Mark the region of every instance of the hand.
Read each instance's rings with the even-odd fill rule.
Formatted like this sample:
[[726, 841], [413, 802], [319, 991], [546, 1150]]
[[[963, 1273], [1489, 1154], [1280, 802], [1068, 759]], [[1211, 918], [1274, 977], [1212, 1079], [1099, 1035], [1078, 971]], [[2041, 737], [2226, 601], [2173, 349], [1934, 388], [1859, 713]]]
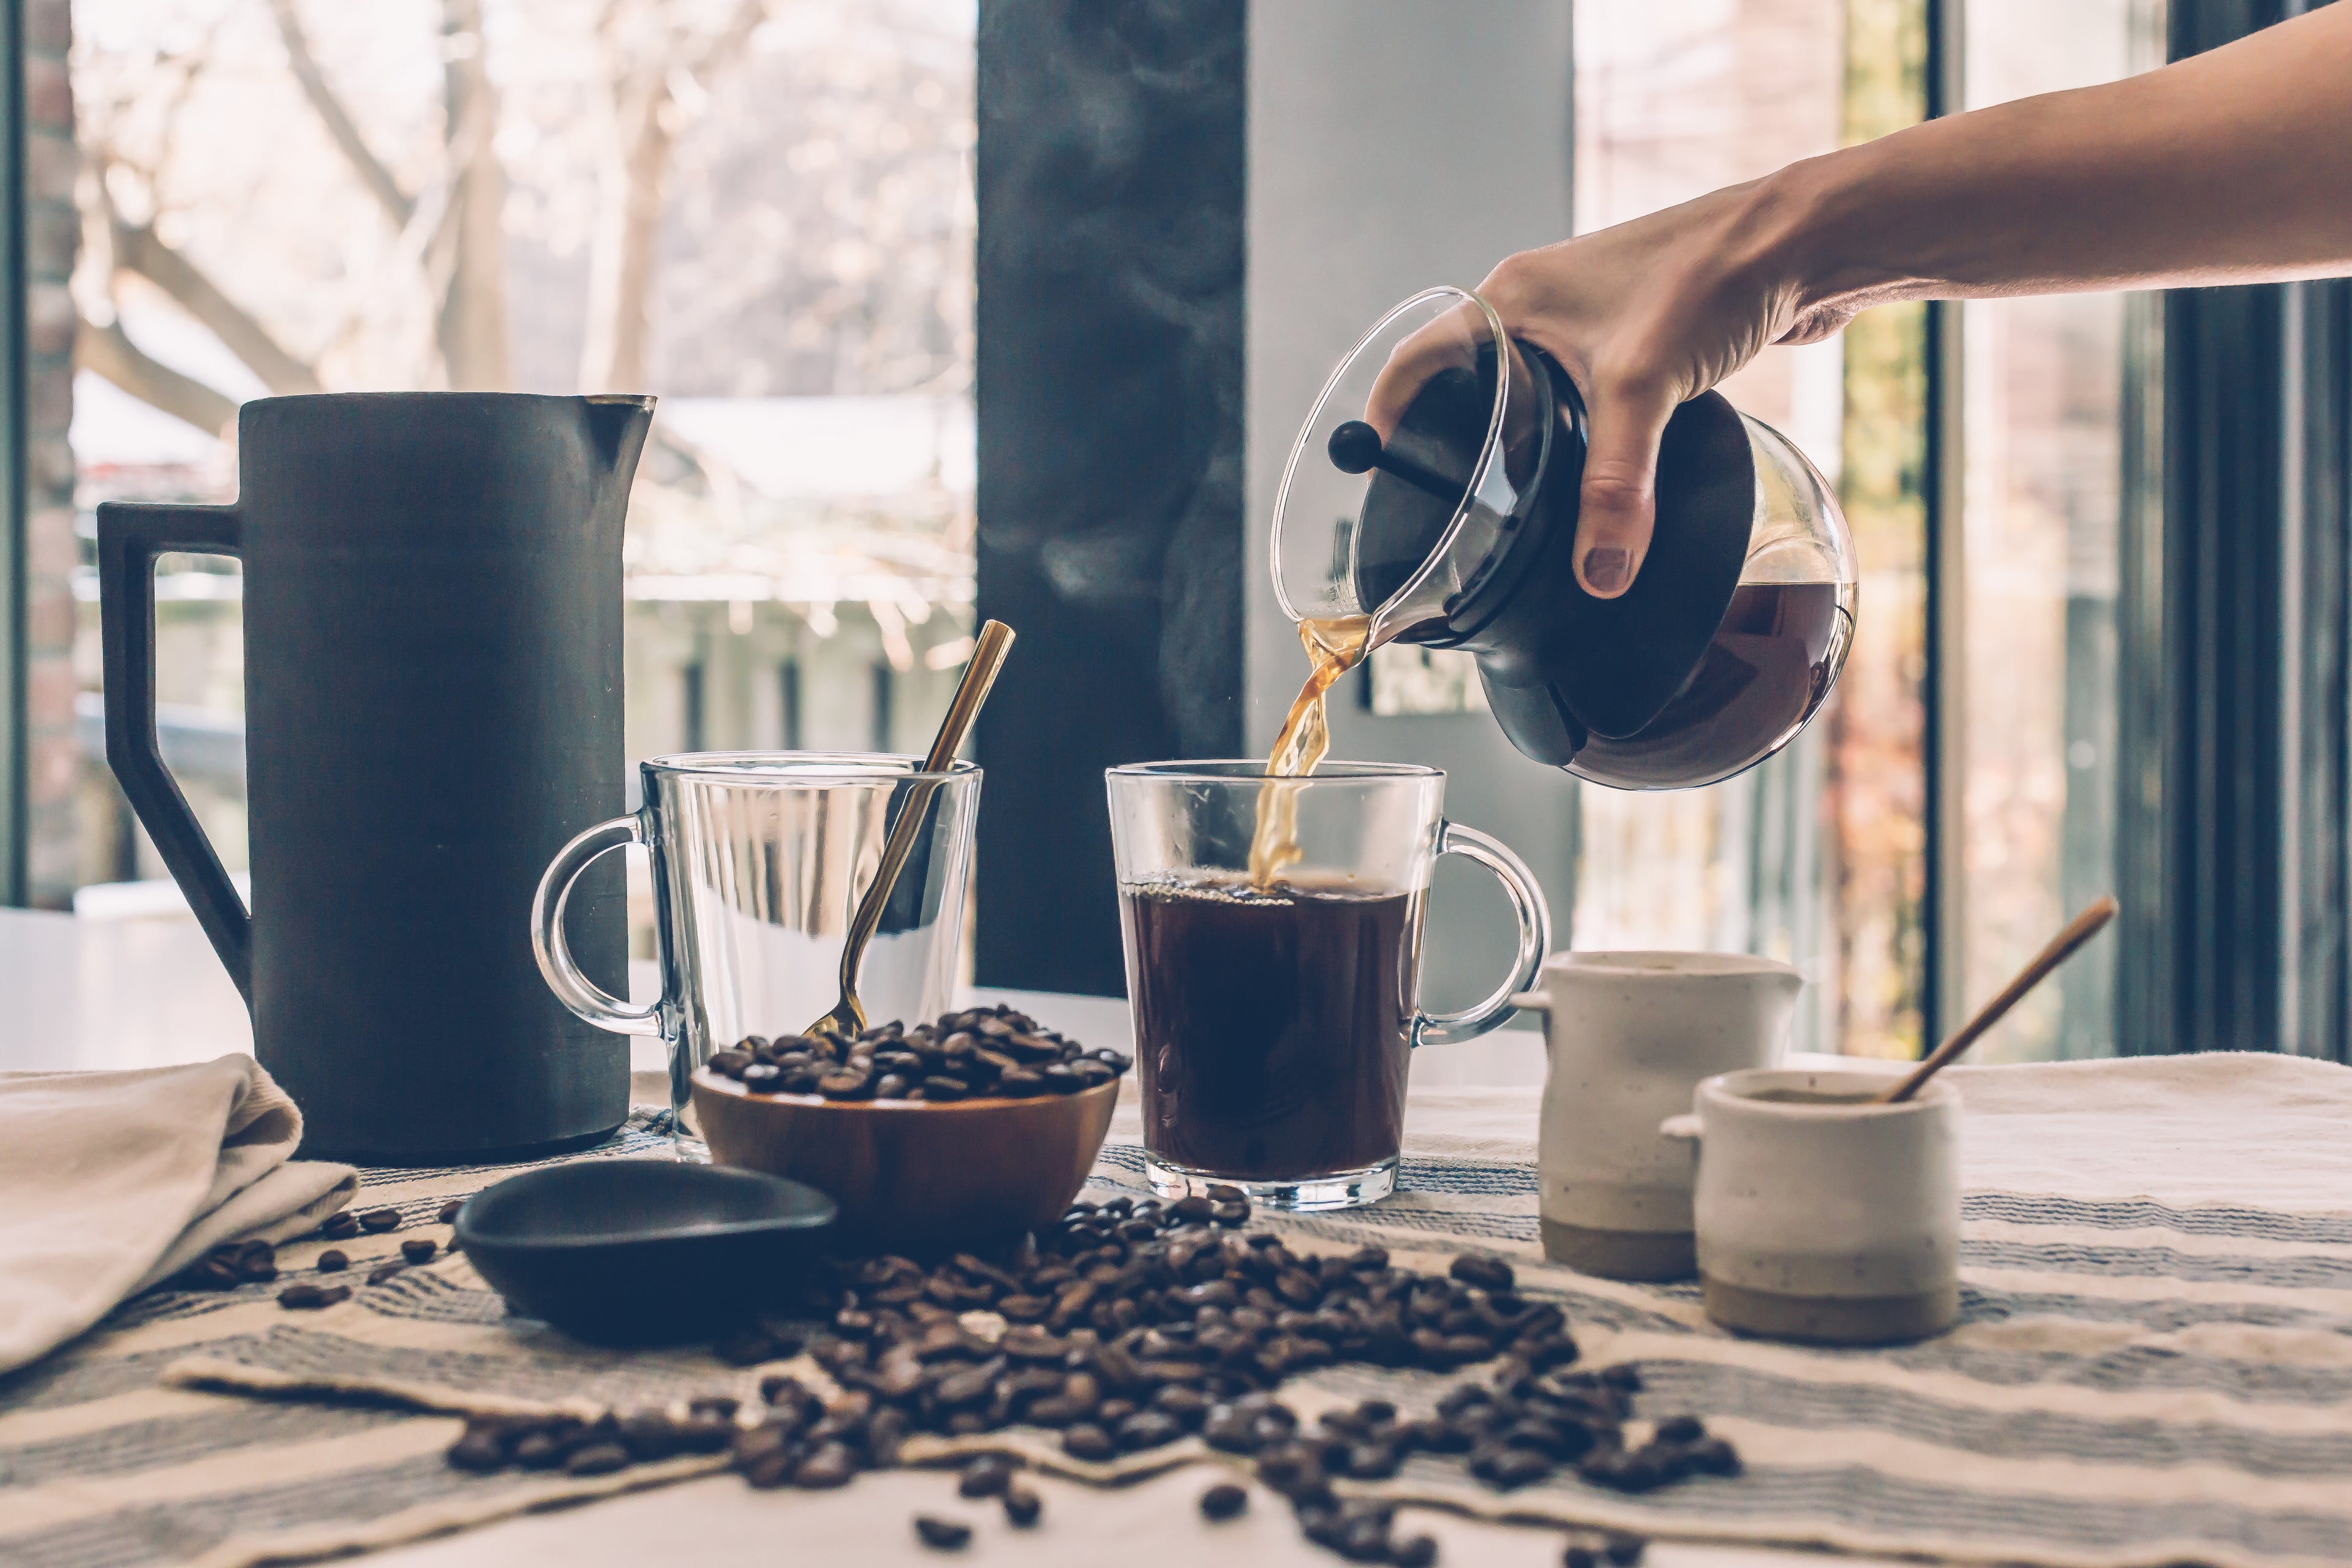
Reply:
[[[1542, 349], [1563, 365], [1588, 407], [1590, 441], [1582, 479], [1575, 561], [1579, 578], [1596, 597], [1615, 598], [1631, 587], [1652, 536], [1658, 448], [1663, 430], [1677, 405], [1714, 386], [1772, 342], [1811, 342], [1839, 331], [1866, 300], [1804, 308], [1796, 279], [1778, 261], [1788, 201], [1763, 182], [1730, 188], [1605, 230], [1507, 258], [1479, 287], [1509, 334]], [[1385, 373], [1367, 417], [1386, 431], [1421, 378], [1409, 343]]]

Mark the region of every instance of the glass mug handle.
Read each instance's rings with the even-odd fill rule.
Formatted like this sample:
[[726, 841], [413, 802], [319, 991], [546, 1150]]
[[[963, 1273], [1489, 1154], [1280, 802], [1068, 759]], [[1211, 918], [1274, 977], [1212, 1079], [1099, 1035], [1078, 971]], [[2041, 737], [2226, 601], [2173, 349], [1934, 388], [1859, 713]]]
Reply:
[[660, 1003], [638, 1008], [604, 991], [581, 971], [572, 958], [562, 921], [574, 880], [590, 863], [607, 852], [648, 842], [641, 816], [631, 815], [607, 820], [577, 835], [558, 852], [542, 875], [534, 897], [531, 917], [531, 939], [534, 954], [545, 983], [562, 1004], [582, 1019], [605, 1030], [632, 1035], [656, 1036], [661, 1033]]
[[1493, 870], [1512, 900], [1517, 921], [1517, 949], [1508, 978], [1484, 1000], [1464, 1010], [1444, 1013], [1415, 1012], [1411, 1037], [1414, 1046], [1454, 1043], [1477, 1037], [1507, 1022], [1513, 1015], [1512, 994], [1525, 992], [1536, 979], [1551, 942], [1549, 906], [1532, 872], [1509, 848], [1489, 835], [1443, 820], [1438, 828], [1437, 853], [1458, 853]]

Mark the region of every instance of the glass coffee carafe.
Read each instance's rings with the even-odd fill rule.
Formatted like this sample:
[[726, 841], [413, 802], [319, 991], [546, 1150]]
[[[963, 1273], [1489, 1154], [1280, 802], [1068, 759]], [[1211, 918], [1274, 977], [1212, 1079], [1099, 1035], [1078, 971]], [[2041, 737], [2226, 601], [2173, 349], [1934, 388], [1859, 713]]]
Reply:
[[1288, 457], [1273, 523], [1272, 563], [1278, 602], [1295, 622], [1369, 620], [1368, 647], [1398, 641], [1473, 653], [1492, 713], [1520, 752], [1592, 781], [1631, 790], [1693, 787], [1734, 775], [1786, 746], [1826, 699], [1852, 641], [1857, 578], [1848, 529], [1827, 483], [1787, 438], [1709, 392], [1678, 408], [1662, 439], [1654, 538], [1632, 588], [1615, 600], [1591, 596], [1574, 575], [1572, 555], [1586, 436], [1585, 406], [1565, 370], [1540, 351], [1507, 336], [1495, 310], [1473, 292], [1441, 287], [1412, 297], [1386, 314], [1332, 373]]

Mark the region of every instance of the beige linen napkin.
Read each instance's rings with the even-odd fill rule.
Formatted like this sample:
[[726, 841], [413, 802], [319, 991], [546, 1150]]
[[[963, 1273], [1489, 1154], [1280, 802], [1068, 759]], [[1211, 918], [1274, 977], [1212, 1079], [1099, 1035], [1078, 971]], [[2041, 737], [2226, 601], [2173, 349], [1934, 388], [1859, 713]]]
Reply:
[[0, 1373], [26, 1364], [98, 1321], [121, 1300], [165, 1278], [221, 1243], [249, 1239], [278, 1242], [303, 1233], [349, 1203], [357, 1190], [357, 1173], [346, 1165], [289, 1161], [301, 1136], [301, 1115], [293, 1102], [251, 1058], [232, 1055], [197, 1065], [128, 1071], [0, 1074]]

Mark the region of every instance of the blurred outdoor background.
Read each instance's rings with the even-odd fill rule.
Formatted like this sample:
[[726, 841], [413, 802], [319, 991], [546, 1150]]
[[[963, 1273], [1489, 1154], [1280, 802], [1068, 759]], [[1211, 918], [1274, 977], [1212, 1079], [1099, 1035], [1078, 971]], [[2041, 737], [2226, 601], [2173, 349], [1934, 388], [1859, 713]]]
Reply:
[[[41, 889], [95, 911], [169, 906], [163, 874], [104, 768], [91, 518], [104, 499], [231, 499], [236, 404], [265, 394], [392, 388], [654, 392], [663, 399], [629, 515], [626, 720], [631, 757], [716, 747], [921, 750], [969, 652], [973, 592], [973, 0], [71, 0], [78, 329], [70, 430], [82, 568], [75, 579], [78, 766], [67, 883]], [[1923, 1030], [1926, 328], [1917, 307], [1874, 310], [1833, 342], [1770, 352], [1724, 388], [1738, 405], [1790, 435], [1843, 495], [1864, 570], [1854, 652], [1832, 703], [1787, 754], [1724, 787], [1673, 796], [1578, 791], [1580, 863], [1560, 933], [1576, 946], [1744, 948], [1792, 960], [1814, 980], [1799, 1044], [1875, 1055], [1916, 1055]], [[2120, 296], [1966, 307], [1964, 707], [1954, 733], [1966, 801], [1961, 989], [1980, 997], [2113, 877], [2116, 593], [2124, 421], [2145, 375]], [[1589, 231], [1912, 122], [1926, 113], [1926, 29], [1918, 0], [1580, 0], [1575, 11], [1575, 221]], [[242, 680], [235, 563], [169, 560], [158, 581], [163, 749], [232, 869], [242, 869]], [[2160, 58], [2158, 0], [1967, 0], [1968, 105], [2121, 76]], [[2112, 1049], [2112, 956], [2098, 950], [2031, 1000], [2000, 1040], [2007, 1055], [2081, 1056]], [[1460, 679], [1389, 660], [1367, 687], [1375, 713], [1462, 706]]]

